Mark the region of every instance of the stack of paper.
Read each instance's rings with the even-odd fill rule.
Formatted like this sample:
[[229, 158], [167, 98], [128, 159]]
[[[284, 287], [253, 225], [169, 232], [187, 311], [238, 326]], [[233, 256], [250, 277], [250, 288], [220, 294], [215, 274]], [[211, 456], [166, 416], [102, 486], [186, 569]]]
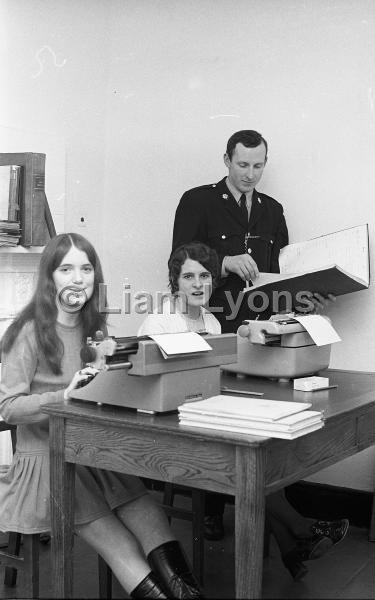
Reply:
[[187, 403], [179, 407], [179, 423], [185, 426], [205, 428], [269, 437], [274, 437], [288, 439], [293, 439], [318, 429], [324, 425], [322, 412], [307, 410], [311, 407], [311, 403], [290, 402], [265, 399], [257, 399], [225, 395], [219, 395], [200, 401]]
[[0, 246], [16, 246], [19, 242], [21, 236], [20, 229], [20, 223], [13, 221], [4, 221], [0, 220]]

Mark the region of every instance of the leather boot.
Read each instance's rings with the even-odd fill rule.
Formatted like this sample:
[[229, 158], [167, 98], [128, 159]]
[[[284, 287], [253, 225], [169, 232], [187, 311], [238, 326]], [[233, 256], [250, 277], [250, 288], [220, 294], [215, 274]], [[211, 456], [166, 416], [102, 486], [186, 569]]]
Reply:
[[182, 599], [196, 599], [203, 598], [199, 585], [188, 564], [183, 551], [178, 541], [170, 541], [159, 546], [150, 552], [147, 558], [152, 569], [157, 575], [163, 589], [168, 598]]
[[165, 600], [167, 597], [162, 590], [158, 581], [154, 573], [150, 572], [138, 585], [130, 594], [130, 598], [139, 599], [145, 598]]

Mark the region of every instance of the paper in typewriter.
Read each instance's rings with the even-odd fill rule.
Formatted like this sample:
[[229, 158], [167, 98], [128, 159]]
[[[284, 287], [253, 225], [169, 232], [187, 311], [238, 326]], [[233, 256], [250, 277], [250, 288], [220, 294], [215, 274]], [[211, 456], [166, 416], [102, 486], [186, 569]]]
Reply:
[[177, 355], [183, 355], [212, 350], [211, 346], [207, 342], [202, 336], [194, 332], [185, 332], [181, 333], [161, 334], [150, 335], [149, 337], [157, 343], [165, 359]]
[[321, 293], [325, 295], [329, 293], [339, 295], [367, 288], [370, 282], [369, 267], [369, 256], [368, 225], [364, 224], [318, 237], [307, 241], [291, 244], [281, 250], [279, 260], [280, 274], [261, 273], [253, 286], [243, 290], [249, 292], [261, 288], [267, 291], [266, 286], [272, 286], [272, 290], [289, 291], [294, 294], [301, 290]]
[[299, 322], [306, 330], [317, 346], [320, 346], [335, 343], [341, 341], [341, 339], [333, 327], [329, 320], [328, 320], [322, 315], [301, 315], [295, 316], [295, 320]]

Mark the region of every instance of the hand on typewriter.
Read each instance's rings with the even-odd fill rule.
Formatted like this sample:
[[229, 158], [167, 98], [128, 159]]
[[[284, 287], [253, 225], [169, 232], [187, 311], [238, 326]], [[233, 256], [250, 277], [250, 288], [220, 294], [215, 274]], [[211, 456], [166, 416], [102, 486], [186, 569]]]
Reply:
[[69, 395], [72, 390], [83, 386], [87, 384], [99, 372], [98, 369], [91, 367], [86, 367], [75, 373], [69, 385], [64, 392], [64, 398], [65, 400], [69, 398]]

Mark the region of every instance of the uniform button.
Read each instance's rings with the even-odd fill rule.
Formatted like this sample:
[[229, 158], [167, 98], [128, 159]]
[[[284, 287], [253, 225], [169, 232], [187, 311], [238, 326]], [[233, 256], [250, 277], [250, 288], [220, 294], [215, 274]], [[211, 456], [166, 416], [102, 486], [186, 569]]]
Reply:
[[274, 243], [273, 240], [270, 240], [270, 243], [273, 244]]
[[212, 187], [215, 188], [216, 186], [216, 184], [212, 184]]
[[226, 239], [226, 235], [223, 234], [221, 237], [223, 240]]
[[251, 248], [248, 248], [247, 252], [250, 254], [251, 254], [252, 250]]

